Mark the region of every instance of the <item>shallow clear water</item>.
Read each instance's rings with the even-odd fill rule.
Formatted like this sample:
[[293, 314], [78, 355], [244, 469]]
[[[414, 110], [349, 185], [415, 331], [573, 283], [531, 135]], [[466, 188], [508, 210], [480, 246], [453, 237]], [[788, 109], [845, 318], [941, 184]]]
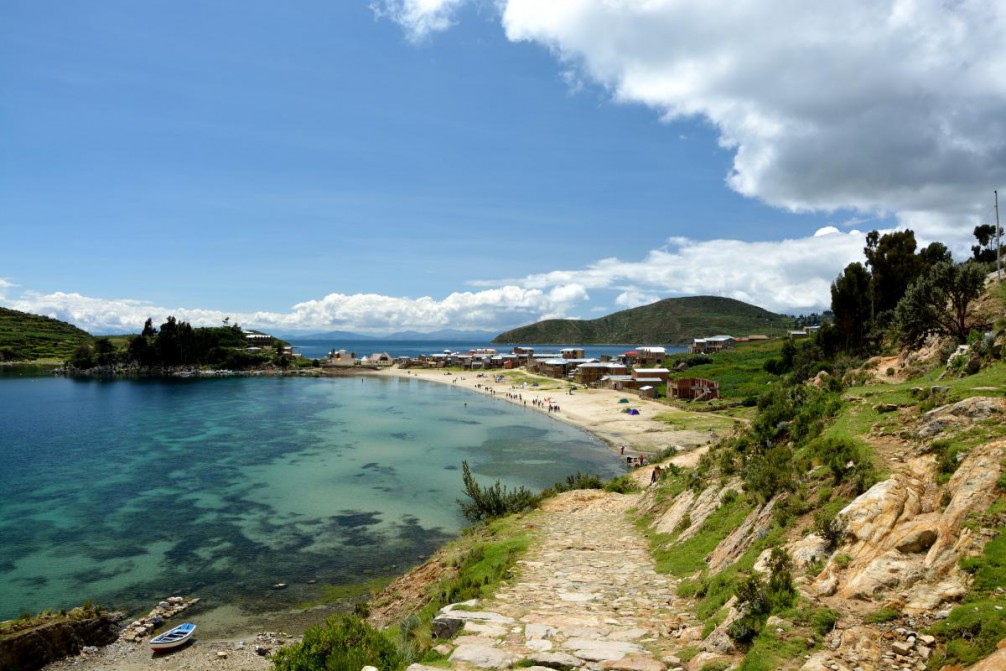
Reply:
[[[5, 377], [0, 386], [0, 620], [28, 611], [77, 605], [85, 600], [126, 608], [146, 607], [170, 593], [196, 594], [216, 603], [233, 603], [252, 610], [276, 609], [310, 599], [322, 584], [345, 584], [396, 572], [417, 563], [464, 525], [455, 500], [461, 493], [460, 463], [467, 459], [479, 481], [543, 488], [576, 471], [613, 475], [622, 471], [620, 461], [599, 441], [574, 428], [498, 399], [420, 380], [377, 378], [296, 379], [255, 378], [185, 381], [104, 381]], [[277, 581], [291, 584], [289, 590], [272, 590]]]

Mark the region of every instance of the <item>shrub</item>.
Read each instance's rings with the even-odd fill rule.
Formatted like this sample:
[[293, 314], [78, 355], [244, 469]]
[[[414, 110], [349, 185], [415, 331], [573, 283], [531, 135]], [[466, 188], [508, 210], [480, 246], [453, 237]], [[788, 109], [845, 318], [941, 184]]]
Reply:
[[824, 511], [818, 510], [814, 516], [814, 531], [824, 539], [827, 545], [827, 551], [832, 551], [842, 543], [846, 534], [846, 526], [844, 520], [838, 516], [829, 516]]
[[457, 500], [465, 518], [472, 522], [478, 522], [532, 509], [540, 502], [540, 496], [523, 487], [512, 490], [502, 486], [499, 480], [491, 487], [483, 488], [474, 480], [467, 461], [462, 461], [463, 480], [465, 487], [464, 493], [471, 501]]
[[603, 489], [608, 492], [620, 493], [623, 494], [633, 492], [639, 490], [639, 486], [631, 476], [627, 475], [623, 475], [612, 479], [605, 483]]
[[727, 633], [729, 637], [737, 643], [744, 645], [750, 643], [760, 631], [760, 627], [756, 617], [749, 615], [744, 615], [731, 623], [727, 628]]
[[383, 634], [356, 616], [334, 616], [323, 625], [313, 627], [307, 630], [300, 644], [280, 649], [273, 659], [273, 671], [358, 671], [364, 666], [374, 666], [385, 671], [394, 671], [404, 668], [406, 661], [393, 643]]
[[837, 623], [839, 618], [839, 613], [829, 608], [822, 608], [820, 609], [815, 609], [811, 614], [809, 618], [809, 623], [811, 627], [818, 635], [823, 636], [831, 632]]

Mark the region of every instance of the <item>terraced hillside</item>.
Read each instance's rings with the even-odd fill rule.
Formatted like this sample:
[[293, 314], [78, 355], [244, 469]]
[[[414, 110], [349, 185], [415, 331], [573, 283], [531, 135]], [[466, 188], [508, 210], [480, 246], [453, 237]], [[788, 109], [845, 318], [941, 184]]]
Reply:
[[93, 337], [86, 332], [68, 323], [46, 317], [5, 308], [0, 308], [0, 361], [33, 361], [45, 359], [67, 360], [78, 346], [92, 344]]

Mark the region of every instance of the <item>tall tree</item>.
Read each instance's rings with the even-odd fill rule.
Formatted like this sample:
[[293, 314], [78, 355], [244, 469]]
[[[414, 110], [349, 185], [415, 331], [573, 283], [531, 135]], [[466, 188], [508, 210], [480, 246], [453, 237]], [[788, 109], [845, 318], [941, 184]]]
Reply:
[[974, 229], [973, 234], [978, 244], [971, 247], [974, 260], [983, 263], [994, 263], [997, 259], [997, 252], [998, 238], [1001, 237], [1003, 230], [991, 224], [978, 225]]
[[908, 288], [922, 270], [922, 260], [915, 254], [917, 245], [913, 230], [891, 232], [880, 236], [877, 230], [867, 234], [867, 246], [863, 249], [872, 277], [872, 296], [874, 316], [895, 308]]
[[841, 337], [846, 350], [855, 350], [861, 348], [869, 328], [871, 314], [870, 297], [870, 289], [871, 277], [865, 267], [858, 261], [847, 266], [843, 272], [831, 285], [831, 308], [834, 315], [834, 325]]
[[936, 265], [941, 262], [953, 262], [952, 254], [948, 247], [944, 244], [940, 242], [933, 242], [918, 252], [923, 271]]
[[915, 281], [896, 308], [895, 321], [902, 343], [909, 346], [918, 346], [931, 334], [954, 337], [959, 343], [965, 342], [971, 330], [988, 328], [987, 324], [968, 314], [968, 309], [975, 299], [980, 296], [984, 288], [985, 272], [979, 264], [971, 262], [959, 265], [944, 262], [938, 264]]

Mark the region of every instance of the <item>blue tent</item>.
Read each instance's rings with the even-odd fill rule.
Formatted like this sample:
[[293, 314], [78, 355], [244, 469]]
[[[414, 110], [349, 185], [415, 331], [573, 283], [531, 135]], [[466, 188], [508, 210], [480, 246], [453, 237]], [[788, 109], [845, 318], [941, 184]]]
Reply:
[[628, 414], [633, 415], [639, 415], [640, 413], [638, 409], [632, 408], [628, 410]]

